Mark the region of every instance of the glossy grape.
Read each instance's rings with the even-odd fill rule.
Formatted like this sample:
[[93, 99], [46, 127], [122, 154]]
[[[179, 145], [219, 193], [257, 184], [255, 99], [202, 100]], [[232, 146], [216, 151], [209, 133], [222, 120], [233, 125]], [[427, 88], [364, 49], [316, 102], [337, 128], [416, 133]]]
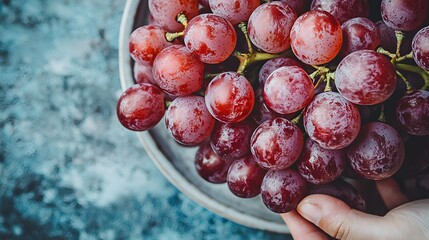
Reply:
[[405, 151], [404, 143], [401, 137], [395, 129], [385, 123], [379, 122], [372, 122], [363, 126], [358, 136], [353, 144], [348, 149], [347, 155], [350, 161], [352, 168], [360, 175], [365, 178], [373, 180], [380, 180], [388, 178], [398, 171], [404, 161]]
[[246, 119], [245, 120], [237, 123], [220, 123], [216, 124], [212, 132], [211, 137], [211, 143], [213, 150], [223, 158], [234, 159], [238, 158], [242, 158], [250, 154], [250, 142], [251, 136], [253, 132], [256, 127], [256, 125], [252, 120]]
[[148, 83], [140, 83], [132, 86], [125, 91], [118, 100], [116, 109], [118, 118], [121, 124], [128, 129], [135, 131], [144, 131], [154, 127], [162, 118], [164, 115], [164, 96], [162, 91], [157, 87]]
[[279, 0], [287, 3], [293, 7], [298, 16], [299, 16], [306, 12], [310, 10], [310, 8], [311, 0]]
[[375, 50], [379, 46], [380, 42], [380, 36], [379, 31], [376, 25], [370, 20], [362, 17], [353, 18], [343, 23], [341, 27], [343, 34], [343, 43], [340, 55], [344, 57], [353, 52], [360, 50]]
[[428, 26], [418, 31], [418, 32], [414, 37], [412, 43], [413, 57], [418, 66], [423, 69], [429, 71], [429, 26]]
[[361, 105], [372, 105], [380, 103], [388, 99], [393, 93], [396, 87], [396, 71], [394, 66], [385, 56], [372, 50], [360, 50], [350, 54], [340, 62], [335, 73], [335, 84], [340, 94], [349, 101]]
[[299, 128], [287, 119], [279, 118], [266, 121], [259, 125], [257, 129], [254, 132], [251, 138], [251, 151], [256, 161], [262, 168], [271, 170], [278, 169], [285, 169], [291, 166], [298, 158], [302, 149], [304, 141], [302, 132]]
[[248, 24], [248, 29], [249, 37], [253, 44], [263, 51], [270, 53], [280, 53], [290, 48], [290, 38], [289, 36], [291, 28], [297, 17], [294, 9], [288, 4], [284, 2], [277, 1], [263, 4], [254, 10], [249, 19]]
[[239, 197], [244, 198], [252, 198], [260, 194], [262, 182], [267, 170], [260, 168], [258, 164], [254, 161], [252, 156], [247, 156], [247, 157], [236, 160], [232, 162], [228, 171], [227, 178], [227, 183], [228, 187], [233, 194]]
[[195, 158], [195, 166], [198, 173], [202, 178], [211, 183], [225, 183], [227, 178], [227, 173], [230, 165], [232, 161], [222, 158], [213, 151], [210, 145], [209, 141], [206, 141], [200, 145], [197, 151]]
[[264, 178], [262, 183], [261, 190], [261, 195], [263, 202], [267, 208], [276, 213], [285, 213], [290, 211], [295, 210], [298, 204], [307, 194], [308, 189], [308, 185], [302, 177], [297, 171], [290, 169], [283, 170], [272, 170], [267, 173]]
[[301, 175], [309, 182], [313, 184], [322, 184], [330, 182], [334, 180], [340, 176], [343, 171], [345, 167], [345, 155], [343, 150], [331, 150], [322, 148], [318, 143], [314, 141], [310, 138], [308, 138], [305, 143], [300, 157], [297, 163], [298, 170]]
[[311, 10], [323, 10], [328, 12], [332, 14], [341, 24], [345, 22], [350, 19], [357, 17], [369, 17], [368, 4], [368, 0], [313, 0], [311, 6]]
[[402, 129], [413, 135], [422, 136], [429, 135], [429, 92], [422, 90], [417, 90], [412, 92], [405, 95], [398, 101], [396, 109], [396, 118], [399, 122]]
[[425, 19], [427, 15], [429, 2], [426, 0], [383, 0], [381, 4], [381, 12], [382, 18], [386, 25], [395, 30], [410, 31], [414, 30], [420, 27]]
[[300, 63], [296, 60], [292, 58], [282, 57], [278, 57], [280, 58], [269, 59], [271, 60], [266, 61], [259, 71], [259, 80], [260, 86], [264, 86], [266, 80], [270, 74], [276, 70], [281, 67], [288, 66], [293, 66], [302, 67], [302, 64]]
[[148, 2], [149, 10], [157, 24], [163, 28], [167, 31], [172, 32], [182, 31], [185, 27], [176, 21], [177, 15], [180, 13], [184, 13], [189, 20], [198, 15], [199, 9], [199, 0], [171, 0], [167, 1], [163, 0], [149, 0]]
[[166, 40], [165, 35], [166, 32], [161, 28], [157, 26], [153, 25], [146, 25], [148, 26], [143, 26], [136, 29], [132, 32], [129, 38], [129, 49], [130, 55], [134, 60], [140, 64], [152, 65], [155, 58], [161, 50], [172, 44]]
[[339, 93], [333, 92], [326, 92], [315, 96], [314, 98], [307, 107], [304, 113], [303, 121], [305, 129], [310, 138], [318, 143], [322, 148], [329, 149], [341, 149], [346, 147], [351, 144], [358, 134], [360, 127], [360, 116], [359, 111], [356, 106], [344, 99]]
[[342, 44], [342, 33], [340, 23], [332, 15], [327, 12], [318, 10], [312, 10], [301, 15], [295, 22], [292, 28], [290, 36], [291, 40], [291, 46], [294, 53], [298, 59], [307, 64], [316, 65], [324, 64], [330, 62], [340, 51]]
[[196, 55], [201, 62], [212, 64], [219, 63], [225, 61], [232, 53], [234, 51], [237, 40], [235, 29], [230, 22], [223, 18], [214, 14], [201, 14], [191, 20], [185, 30], [184, 35], [184, 42], [189, 51]]
[[173, 95], [182, 96], [189, 95], [200, 90], [203, 82], [204, 64], [200, 61], [182, 45], [173, 45], [162, 50], [155, 59], [153, 67], [153, 76], [159, 87], [168, 93]]
[[296, 112], [304, 108], [313, 97], [314, 93], [314, 86], [312, 81], [306, 72], [302, 68], [294, 66], [290, 66], [288, 67], [282, 67], [274, 71], [268, 78], [264, 86], [264, 96], [265, 102], [269, 108], [280, 114], [288, 114]]
[[209, 0], [210, 7], [213, 13], [222, 17], [228, 20], [234, 25], [244, 21], [248, 20], [251, 14], [260, 4], [260, 0]]
[[180, 143], [186, 145], [196, 145], [201, 143], [209, 137], [215, 124], [215, 120], [208, 111], [205, 105], [204, 98], [199, 96], [188, 96], [184, 97], [179, 97], [174, 100], [166, 111], [165, 123], [167, 128], [175, 140]]
[[133, 74], [135, 79], [136, 83], [150, 83], [155, 85], [156, 83], [153, 77], [152, 71], [152, 67], [153, 66], [140, 64], [136, 62], [134, 66]]
[[248, 80], [242, 75], [235, 72], [224, 72], [215, 77], [210, 83], [206, 89], [205, 98], [207, 107], [211, 114], [218, 120], [222, 122], [238, 122], [243, 120], [248, 116], [249, 116], [252, 110], [255, 98], [254, 97], [254, 92], [252, 87]]

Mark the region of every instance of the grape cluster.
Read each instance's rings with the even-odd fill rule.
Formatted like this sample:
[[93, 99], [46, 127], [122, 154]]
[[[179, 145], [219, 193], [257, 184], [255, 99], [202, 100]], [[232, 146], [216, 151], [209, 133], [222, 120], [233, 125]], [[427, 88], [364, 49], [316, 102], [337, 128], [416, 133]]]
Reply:
[[261, 195], [262, 201], [272, 212], [281, 213], [292, 211], [305, 196], [316, 193], [328, 194], [341, 199], [354, 208], [371, 212], [364, 199], [373, 199], [373, 195], [357, 191], [349, 181], [368, 188], [368, 182], [394, 177], [401, 182], [409, 183], [411, 178], [415, 184], [406, 184], [413, 199], [429, 196], [429, 33], [428, 0], [291, 0], [271, 1], [247, 0], [149, 0], [150, 23], [134, 30], [129, 39], [129, 51], [134, 63], [135, 85], [125, 91], [117, 102], [117, 114], [122, 126], [134, 131], [148, 131], [164, 118], [166, 127], [176, 141], [182, 145], [198, 147], [195, 159], [196, 170], [203, 179], [214, 184], [225, 183], [233, 194], [242, 198], [252, 198]]

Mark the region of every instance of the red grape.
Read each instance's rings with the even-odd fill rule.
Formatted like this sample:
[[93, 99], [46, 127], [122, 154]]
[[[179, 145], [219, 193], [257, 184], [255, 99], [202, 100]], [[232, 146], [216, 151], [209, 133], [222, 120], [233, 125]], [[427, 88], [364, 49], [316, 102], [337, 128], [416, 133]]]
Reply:
[[143, 26], [136, 29], [131, 33], [129, 40], [129, 49], [130, 55], [134, 60], [140, 64], [152, 65], [155, 58], [161, 50], [172, 44], [166, 40], [165, 35], [166, 32], [161, 28], [157, 26], [151, 25], [146, 25], [148, 26]]
[[310, 10], [310, 8], [311, 0], [281, 0], [279, 1], [285, 2], [292, 6], [297, 14], [299, 16], [306, 12]]
[[331, 150], [322, 148], [318, 143], [308, 138], [305, 143], [300, 157], [297, 163], [298, 170], [301, 175], [309, 182], [313, 184], [322, 184], [330, 182], [334, 180], [340, 176], [343, 171], [345, 167], [345, 155], [343, 150]]
[[262, 168], [271, 170], [278, 169], [284, 169], [290, 167], [298, 158], [301, 152], [303, 145], [303, 134], [299, 128], [287, 119], [277, 118], [272, 120], [268, 120], [259, 125], [257, 129], [254, 132], [251, 138], [251, 151], [255, 160]]
[[258, 164], [253, 160], [252, 156], [248, 156], [240, 159], [233, 161], [229, 168], [227, 176], [227, 183], [228, 187], [233, 194], [239, 197], [244, 198], [252, 198], [260, 194], [262, 182], [267, 170], [260, 168]]
[[282, 67], [274, 71], [268, 78], [264, 86], [264, 96], [265, 102], [269, 108], [280, 114], [288, 114], [296, 112], [304, 108], [312, 98], [314, 94], [314, 86], [312, 81], [305, 71], [302, 68], [294, 66], [289, 66], [287, 67]]
[[252, 120], [246, 119], [245, 120], [237, 123], [222, 123], [218, 122], [212, 132], [211, 137], [211, 144], [214, 151], [223, 158], [233, 159], [240, 158], [250, 155], [250, 139], [253, 132], [256, 127], [256, 125]]
[[396, 118], [399, 122], [401, 128], [408, 132], [410, 134], [420, 136], [429, 135], [429, 92], [422, 90], [417, 90], [412, 92], [405, 95], [398, 101], [396, 109]]
[[342, 24], [343, 39], [343, 43], [340, 55], [344, 57], [353, 52], [366, 49], [369, 50], [375, 50], [380, 43], [380, 35], [377, 26], [370, 20], [366, 18], [359, 17], [357, 18], [353, 18], [347, 21]]
[[187, 96], [185, 97], [179, 97], [174, 100], [169, 107], [166, 112], [165, 122], [168, 129], [174, 139], [180, 143], [186, 145], [196, 145], [202, 142], [208, 138], [215, 124], [215, 120], [208, 111], [205, 105], [204, 98], [199, 96]]
[[388, 99], [393, 93], [396, 87], [396, 70], [392, 63], [383, 55], [372, 50], [360, 50], [350, 54], [340, 62], [335, 73], [335, 80], [336, 86], [340, 94], [349, 101], [361, 105], [372, 105], [380, 103]]
[[206, 141], [200, 145], [197, 151], [195, 158], [195, 166], [198, 173], [202, 178], [211, 183], [225, 183], [227, 178], [227, 173], [230, 165], [232, 161], [224, 159], [217, 155], [212, 149], [210, 145], [209, 141]]
[[301, 63], [292, 58], [280, 57], [278, 58], [271, 59], [267, 61], [266, 61], [262, 67], [259, 72], [259, 80], [260, 86], [264, 86], [266, 80], [270, 74], [279, 68], [285, 66], [293, 66], [302, 67]]
[[352, 168], [360, 175], [365, 178], [373, 180], [380, 180], [388, 178], [398, 171], [404, 161], [405, 151], [404, 143], [400, 135], [393, 127], [381, 122], [372, 122], [363, 126], [358, 136], [353, 144], [348, 149], [347, 155], [350, 161]]
[[318, 65], [327, 63], [333, 59], [340, 51], [342, 43], [342, 33], [340, 24], [332, 15], [327, 12], [318, 10], [312, 10], [301, 15], [295, 22], [292, 28], [290, 36], [292, 49], [298, 59], [307, 64], [314, 65]]
[[289, 34], [293, 24], [297, 17], [294, 9], [288, 4], [284, 2], [271, 2], [269, 3], [263, 4], [254, 10], [249, 19], [248, 24], [248, 29], [249, 37], [253, 44], [264, 51], [270, 53], [279, 53], [290, 48], [290, 39]]
[[297, 171], [290, 169], [285, 169], [283, 170], [272, 170], [268, 171], [263, 180], [261, 187], [261, 195], [263, 202], [267, 208], [276, 213], [284, 213], [289, 212], [296, 209], [298, 204], [307, 194], [308, 189], [308, 185], [302, 177]]
[[429, 71], [429, 26], [428, 26], [418, 31], [418, 32], [414, 37], [412, 43], [413, 57], [418, 66], [423, 69], [427, 71]]
[[158, 86], [169, 94], [180, 96], [189, 95], [200, 90], [203, 82], [204, 64], [200, 61], [182, 45], [173, 45], [162, 50], [155, 59], [153, 67], [153, 74]]
[[381, 12], [382, 18], [386, 25], [396, 30], [411, 31], [416, 29], [420, 27], [424, 21], [427, 15], [429, 5], [427, 0], [383, 0], [381, 4]]
[[360, 116], [358, 108], [353, 104], [344, 99], [339, 93], [333, 92], [325, 92], [315, 96], [315, 97], [307, 107], [304, 113], [303, 123], [306, 131], [311, 139], [317, 142], [322, 148], [329, 149], [341, 149], [351, 144], [358, 134], [360, 127]]
[[152, 66], [144, 64], [140, 64], [136, 62], [134, 66], [134, 78], [137, 84], [138, 83], [150, 83], [155, 85], [156, 83], [153, 77], [152, 70]]
[[184, 42], [189, 51], [196, 55], [203, 63], [216, 64], [225, 61], [232, 53], [234, 51], [237, 40], [235, 29], [230, 22], [223, 18], [214, 14], [201, 14], [191, 20], [185, 30], [184, 35]]
[[210, 7], [213, 13], [222, 17], [228, 20], [234, 25], [244, 21], [248, 20], [251, 14], [260, 4], [260, 0], [209, 0]]
[[184, 13], [189, 20], [198, 15], [199, 11], [199, 0], [171, 0], [167, 1], [163, 0], [149, 0], [148, 4], [150, 13], [151, 13], [154, 19], [160, 26], [166, 30], [171, 32], [175, 32], [183, 30], [184, 26], [177, 22], [176, 18], [179, 13]]
[[211, 114], [218, 120], [222, 122], [238, 122], [244, 120], [251, 113], [254, 103], [254, 92], [252, 87], [248, 80], [244, 76], [234, 72], [224, 72], [214, 78], [207, 87], [205, 95], [205, 99], [207, 107]]
[[368, 17], [369, 15], [368, 0], [313, 0], [311, 6], [311, 10], [323, 10], [328, 12], [332, 14], [341, 24], [352, 18], [359, 17]]
[[164, 115], [164, 96], [162, 91], [154, 85], [147, 83], [140, 83], [132, 86], [125, 91], [118, 100], [116, 109], [118, 118], [122, 125], [127, 128], [134, 131], [144, 131], [154, 127], [162, 118]]

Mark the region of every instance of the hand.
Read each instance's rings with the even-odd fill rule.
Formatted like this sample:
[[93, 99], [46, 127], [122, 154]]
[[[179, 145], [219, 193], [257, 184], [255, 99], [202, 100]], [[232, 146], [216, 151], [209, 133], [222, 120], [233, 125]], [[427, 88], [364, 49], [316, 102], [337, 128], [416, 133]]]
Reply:
[[339, 239], [356, 240], [365, 239], [429, 239], [429, 199], [406, 203], [409, 201], [407, 197], [401, 193], [399, 187], [393, 179], [385, 179], [387, 180], [377, 181], [377, 188], [386, 206], [391, 210], [383, 217], [367, 214], [351, 208], [343, 202], [335, 198], [325, 195], [318, 194], [309, 196], [303, 199], [298, 206], [296, 211], [289, 212], [281, 215], [288, 226], [294, 239], [300, 240], [305, 239], [317, 240], [322, 239], [329, 239], [329, 236]]

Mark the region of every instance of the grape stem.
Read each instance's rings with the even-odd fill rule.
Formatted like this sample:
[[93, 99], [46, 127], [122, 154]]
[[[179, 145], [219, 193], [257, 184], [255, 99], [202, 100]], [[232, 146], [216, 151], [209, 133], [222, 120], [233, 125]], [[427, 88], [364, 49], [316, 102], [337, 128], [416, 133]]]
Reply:
[[423, 78], [425, 83], [422, 89], [425, 90], [429, 88], [429, 73], [426, 71], [416, 66], [405, 64], [404, 64], [399, 63], [395, 65], [398, 70], [403, 71], [407, 71], [416, 73], [420, 74], [422, 78]]
[[176, 18], [177, 22], [178, 22], [184, 26], [186, 28], [188, 24], [188, 20], [185, 14], [182, 12], [183, 13], [179, 13]]
[[238, 26], [243, 33], [245, 37], [247, 44], [248, 48], [248, 52], [251, 53], [255, 52], [253, 50], [253, 46], [250, 40], [247, 29], [247, 26], [245, 22], [240, 22]]
[[396, 72], [398, 76], [402, 79], [406, 86], [406, 90], [407, 92], [411, 92], [413, 89], [412, 85], [410, 83], [405, 77], [402, 73], [397, 70]]
[[395, 29], [395, 34], [397, 41], [396, 53], [395, 60], [396, 62], [396, 58], [400, 57], [400, 51], [401, 47], [404, 37], [404, 35], [402, 31], [396, 30]]
[[305, 110], [306, 109], [303, 109], [298, 116], [297, 116], [293, 119], [291, 121], [293, 124], [298, 125], [299, 125], [299, 123], [302, 117]]
[[243, 74], [243, 73], [247, 67], [249, 65], [255, 62], [269, 60], [274, 58], [283, 57], [288, 57], [292, 56], [292, 53], [290, 49], [289, 50], [279, 54], [273, 54], [261, 52], [245, 53], [244, 53], [237, 51], [234, 52], [234, 56], [238, 58], [240, 62], [240, 64], [238, 68], [237, 73]]
[[385, 108], [383, 104], [381, 107], [381, 109], [380, 114], [378, 118], [378, 121], [382, 122], [386, 122], [385, 113]]
[[[184, 36], [184, 31], [180, 31], [182, 32], [175, 32], [173, 33], [167, 32], [165, 35], [167, 41], [171, 42], [177, 38], [183, 36]], [[184, 28], [186, 28], [188, 24], [188, 21], [186, 15], [182, 12], [177, 15], [176, 20], [178, 22], [184, 26]]]
[[168, 109], [172, 103], [172, 101], [165, 101], [165, 109]]
[[391, 58], [392, 59], [396, 57], [396, 55], [392, 53], [391, 53], [383, 48], [381, 47], [380, 46], [377, 50], [377, 52], [385, 55]]
[[331, 80], [335, 79], [334, 74], [334, 73], [327, 72], [325, 76], [326, 76], [326, 85], [324, 91], [325, 92], [330, 92], [332, 91], [331, 84]]

